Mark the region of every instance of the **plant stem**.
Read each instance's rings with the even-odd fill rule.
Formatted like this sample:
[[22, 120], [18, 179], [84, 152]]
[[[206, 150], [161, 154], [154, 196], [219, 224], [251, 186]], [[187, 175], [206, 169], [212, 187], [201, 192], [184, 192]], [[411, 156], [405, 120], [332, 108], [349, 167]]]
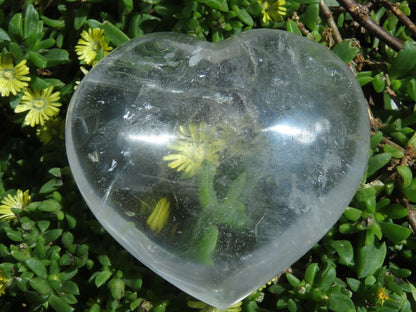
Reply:
[[199, 178], [199, 197], [201, 208], [194, 231], [191, 247], [196, 260], [201, 263], [208, 265], [213, 265], [214, 261], [214, 255], [219, 233], [218, 227], [214, 225], [215, 221], [215, 212], [219, 206], [219, 204], [214, 186], [215, 168], [210, 162], [204, 162], [202, 165], [198, 178]]
[[214, 186], [215, 171], [215, 167], [209, 162], [204, 162], [201, 167], [201, 170], [199, 174], [199, 195], [201, 207], [203, 213], [210, 211], [212, 213], [219, 205], [216, 192]]
[[342, 38], [336, 23], [330, 10], [324, 1], [325, 0], [321, 0], [320, 3], [320, 8], [322, 13], [327, 21], [327, 23], [330, 28], [332, 32], [333, 40], [334, 38], [335, 43], [338, 43], [342, 41]]
[[337, 0], [341, 6], [345, 8], [351, 15], [355, 21], [356, 21], [362, 26], [385, 43], [397, 51], [401, 50], [403, 48], [403, 44], [400, 40], [389, 33], [382, 27], [369, 17], [368, 8], [359, 4], [352, 0]]
[[406, 16], [400, 9], [397, 3], [393, 3], [387, 0], [378, 0], [385, 8], [391, 11], [397, 16], [401, 23], [405, 25], [413, 34], [413, 36], [416, 36], [416, 27], [409, 17]]

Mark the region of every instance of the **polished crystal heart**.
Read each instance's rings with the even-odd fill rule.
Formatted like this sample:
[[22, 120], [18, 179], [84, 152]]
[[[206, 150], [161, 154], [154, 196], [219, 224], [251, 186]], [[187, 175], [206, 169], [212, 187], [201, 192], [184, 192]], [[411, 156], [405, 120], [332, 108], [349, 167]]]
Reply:
[[137, 259], [171, 283], [193, 296], [213, 306], [224, 308], [243, 298], [284, 270], [311, 248], [339, 218], [353, 196], [363, 176], [367, 162], [369, 145], [369, 123], [365, 101], [359, 85], [347, 66], [325, 47], [308, 39], [284, 31], [263, 29], [244, 32], [222, 42], [213, 44], [178, 33], [155, 33], [130, 41], [107, 56], [92, 69], [78, 87], [71, 101], [67, 117], [66, 142], [69, 161], [76, 182], [88, 206], [107, 231]]

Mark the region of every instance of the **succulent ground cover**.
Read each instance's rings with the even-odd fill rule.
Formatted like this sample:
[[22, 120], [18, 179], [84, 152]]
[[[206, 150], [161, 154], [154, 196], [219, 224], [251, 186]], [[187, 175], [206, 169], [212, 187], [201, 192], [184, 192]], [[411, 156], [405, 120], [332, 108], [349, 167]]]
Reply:
[[[0, 0], [0, 291], [0, 311], [205, 311], [219, 311], [186, 295], [145, 268], [118, 245], [102, 228], [91, 214], [79, 194], [66, 161], [64, 138], [66, 108], [77, 84], [93, 66], [113, 49], [133, 38], [155, 31], [177, 31], [215, 42], [252, 28], [278, 28], [315, 40], [333, 51], [352, 69], [362, 87], [368, 103], [368, 111], [371, 124], [371, 149], [366, 176], [345, 213], [324, 238], [296, 263], [246, 299], [224, 311], [234, 312], [241, 311], [416, 311], [416, 210], [416, 179], [415, 175], [416, 145], [416, 50], [415, 1], [368, 0], [357, 3], [352, 0], [40, 0]], [[152, 219], [150, 223], [157, 229], [164, 225]]]

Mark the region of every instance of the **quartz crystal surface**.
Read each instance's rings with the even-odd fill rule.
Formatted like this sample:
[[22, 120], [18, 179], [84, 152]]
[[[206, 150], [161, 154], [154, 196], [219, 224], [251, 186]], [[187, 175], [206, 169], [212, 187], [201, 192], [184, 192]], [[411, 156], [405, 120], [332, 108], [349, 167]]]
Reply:
[[359, 85], [346, 65], [326, 48], [308, 39], [284, 31], [263, 29], [244, 32], [222, 42], [213, 44], [178, 33], [154, 33], [132, 40], [114, 51], [95, 66], [79, 85], [71, 101], [67, 117], [66, 142], [69, 161], [76, 182], [88, 206], [107, 231], [136, 258], [165, 279], [196, 298], [216, 307], [224, 308], [240, 300], [267, 282], [302, 256], [325, 234], [341, 215], [356, 191], [365, 171], [369, 146], [369, 122], [364, 98]]

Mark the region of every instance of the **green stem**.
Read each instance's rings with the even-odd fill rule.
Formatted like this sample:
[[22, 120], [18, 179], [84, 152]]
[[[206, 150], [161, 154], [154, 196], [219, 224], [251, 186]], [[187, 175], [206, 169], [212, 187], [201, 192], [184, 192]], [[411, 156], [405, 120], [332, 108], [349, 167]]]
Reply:
[[213, 265], [214, 261], [214, 254], [219, 232], [218, 228], [215, 224], [215, 212], [219, 205], [216, 192], [214, 186], [215, 168], [210, 162], [204, 162], [199, 173], [199, 196], [201, 208], [196, 225], [193, 236], [192, 244], [193, 252], [197, 261], [204, 264]]
[[209, 226], [205, 225], [205, 226], [199, 234], [198, 237], [198, 243], [195, 250], [194, 249], [196, 260], [201, 263], [208, 265], [214, 265], [214, 255], [217, 242], [219, 233], [218, 227], [214, 225]]
[[205, 215], [207, 211], [212, 213], [211, 214], [215, 213], [215, 210], [219, 205], [216, 192], [214, 187], [215, 169], [214, 165], [206, 161], [201, 165], [201, 170], [199, 174], [199, 197], [202, 210], [203, 213], [200, 215]]
[[215, 262], [213, 261], [219, 233], [217, 224], [226, 224], [234, 228], [243, 228], [247, 222], [247, 217], [243, 203], [241, 203], [239, 198], [243, 192], [246, 181], [246, 174], [244, 173], [237, 177], [231, 184], [227, 194], [227, 199], [221, 203], [218, 200], [214, 185], [216, 170], [215, 166], [206, 161], [202, 165], [199, 174], [199, 197], [201, 208], [198, 217], [193, 235], [192, 246], [195, 257], [201, 263], [212, 265]]

